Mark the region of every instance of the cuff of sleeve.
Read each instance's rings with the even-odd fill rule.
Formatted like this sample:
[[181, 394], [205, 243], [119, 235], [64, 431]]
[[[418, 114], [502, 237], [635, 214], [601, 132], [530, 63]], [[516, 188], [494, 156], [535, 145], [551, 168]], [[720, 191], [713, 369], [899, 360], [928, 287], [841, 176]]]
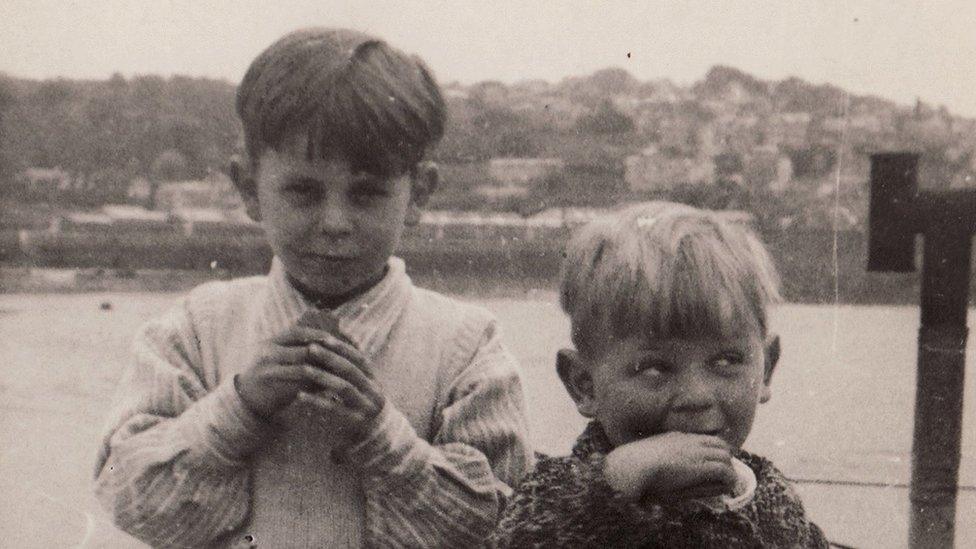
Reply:
[[191, 442], [190, 447], [203, 449], [206, 455], [214, 457], [229, 465], [239, 465], [252, 451], [258, 447], [270, 430], [270, 423], [248, 409], [237, 392], [232, 379], [228, 379], [207, 396], [201, 399], [180, 416], [185, 434]]
[[406, 480], [413, 478], [422, 472], [428, 460], [427, 455], [431, 450], [429, 445], [419, 437], [405, 416], [388, 402], [381, 412], [374, 427], [367, 438], [349, 449], [345, 456], [351, 463], [355, 463], [364, 474], [364, 478], [380, 478], [386, 481], [391, 480], [391, 476]]

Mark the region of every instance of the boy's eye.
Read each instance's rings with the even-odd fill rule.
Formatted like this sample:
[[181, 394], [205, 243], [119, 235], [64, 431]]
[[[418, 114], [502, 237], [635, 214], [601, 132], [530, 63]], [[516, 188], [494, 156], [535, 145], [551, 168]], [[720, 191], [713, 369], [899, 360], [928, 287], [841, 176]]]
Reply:
[[637, 361], [633, 366], [633, 373], [653, 377], [658, 377], [668, 371], [671, 367], [669, 363], [658, 358], [648, 357]]
[[321, 191], [319, 186], [309, 181], [300, 180], [286, 184], [284, 188], [285, 193], [292, 196], [303, 198], [311, 198], [319, 195]]
[[361, 202], [368, 202], [388, 196], [390, 193], [383, 181], [378, 180], [374, 178], [365, 178], [355, 181], [351, 194], [354, 200]]

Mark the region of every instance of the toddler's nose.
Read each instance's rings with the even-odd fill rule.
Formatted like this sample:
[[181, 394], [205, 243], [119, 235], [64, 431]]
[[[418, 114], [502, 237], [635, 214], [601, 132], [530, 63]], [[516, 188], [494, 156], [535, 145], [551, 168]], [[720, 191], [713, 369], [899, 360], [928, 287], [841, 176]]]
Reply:
[[[715, 405], [715, 392], [712, 382], [704, 372], [698, 371], [687, 371], [678, 377], [671, 408], [678, 413], [693, 413], [709, 409]], [[691, 370], [700, 370], [696, 367]]]

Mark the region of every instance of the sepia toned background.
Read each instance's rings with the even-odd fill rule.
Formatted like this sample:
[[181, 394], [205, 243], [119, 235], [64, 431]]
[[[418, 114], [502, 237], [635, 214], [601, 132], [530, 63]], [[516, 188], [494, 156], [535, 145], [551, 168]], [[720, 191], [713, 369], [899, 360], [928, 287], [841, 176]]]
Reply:
[[[240, 153], [240, 128], [233, 111], [234, 88], [253, 56], [281, 35], [304, 25], [349, 26], [371, 32], [425, 59], [443, 86], [450, 118], [445, 138], [431, 156], [441, 167], [443, 183], [419, 226], [407, 232], [401, 251], [416, 282], [489, 307], [499, 318], [509, 345], [522, 364], [534, 438], [542, 452], [564, 453], [583, 425], [554, 375], [552, 357], [569, 337], [553, 288], [563, 242], [574, 227], [623, 203], [662, 198], [719, 210], [735, 222], [749, 224], [766, 240], [783, 275], [786, 304], [775, 312], [775, 328], [783, 337], [784, 359], [746, 448], [768, 456], [796, 483], [811, 515], [835, 542], [858, 547], [906, 546], [919, 275], [866, 273], [868, 158], [877, 151], [907, 150], [921, 154], [920, 184], [933, 190], [976, 187], [976, 5], [962, 1], [923, 6], [913, 2], [488, 3], [442, 2], [353, 3], [285, 2], [270, 8], [254, 2], [6, 2], [0, 5], [0, 408], [0, 524], [3, 547], [126, 547], [138, 544], [113, 529], [91, 495], [91, 474], [102, 421], [136, 327], [200, 281], [263, 272], [271, 258], [259, 227], [245, 218], [225, 172], [229, 157]], [[976, 545], [976, 420], [973, 343], [969, 344], [957, 528], [957, 546]]]

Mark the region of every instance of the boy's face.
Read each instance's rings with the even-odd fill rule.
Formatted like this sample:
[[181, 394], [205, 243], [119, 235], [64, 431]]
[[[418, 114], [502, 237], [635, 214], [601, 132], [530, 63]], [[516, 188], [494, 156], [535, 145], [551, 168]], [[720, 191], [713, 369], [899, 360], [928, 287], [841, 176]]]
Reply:
[[307, 160], [305, 139], [297, 138], [289, 141], [277, 152], [269, 148], [260, 156], [252, 184], [237, 182], [250, 216], [261, 221], [272, 249], [282, 262], [288, 274], [308, 289], [324, 296], [342, 295], [381, 275], [388, 259], [397, 247], [406, 221], [419, 217], [418, 207], [432, 189], [407, 175], [385, 177], [352, 171], [345, 160]]
[[599, 420], [614, 446], [670, 431], [710, 434], [723, 439], [734, 448], [740, 448], [750, 432], [757, 405], [769, 399], [769, 380], [778, 355], [778, 340], [774, 338], [766, 346], [757, 332], [729, 338], [662, 339], [650, 341], [642, 337], [614, 340], [595, 359], [587, 360], [576, 354], [570, 361], [576, 366], [560, 366], [560, 373], [583, 414]]

